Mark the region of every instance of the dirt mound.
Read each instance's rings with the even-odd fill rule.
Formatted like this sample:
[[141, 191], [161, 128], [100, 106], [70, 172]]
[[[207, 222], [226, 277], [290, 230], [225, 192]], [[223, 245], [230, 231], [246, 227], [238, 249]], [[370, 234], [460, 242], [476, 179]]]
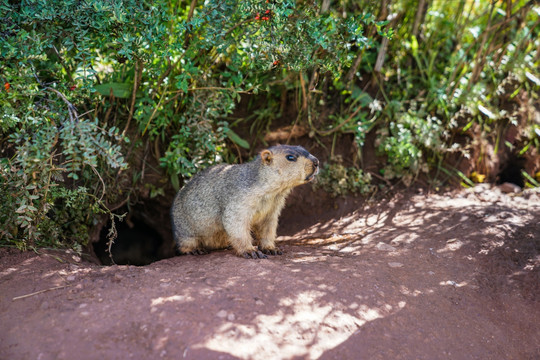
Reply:
[[234, 256], [231, 251], [216, 252], [203, 256], [182, 256], [159, 261], [143, 267], [127, 266], [104, 267], [82, 261], [76, 254], [51, 251], [39, 254], [0, 249], [0, 359], [124, 359], [128, 358], [199, 359], [359, 359], [440, 359], [444, 358], [535, 359], [540, 358], [540, 224], [540, 198], [536, 192], [510, 196], [488, 186], [480, 186], [474, 189], [441, 195], [399, 195], [376, 204], [367, 203], [354, 211], [283, 237], [280, 245], [286, 254], [265, 260], [247, 260]]

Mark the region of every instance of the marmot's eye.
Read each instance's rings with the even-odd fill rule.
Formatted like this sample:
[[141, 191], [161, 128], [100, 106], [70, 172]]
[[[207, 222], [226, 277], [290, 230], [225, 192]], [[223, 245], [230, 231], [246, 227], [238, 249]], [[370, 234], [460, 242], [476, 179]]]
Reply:
[[297, 158], [293, 155], [288, 155], [287, 154], [286, 159], [289, 161], [293, 162], [297, 160]]

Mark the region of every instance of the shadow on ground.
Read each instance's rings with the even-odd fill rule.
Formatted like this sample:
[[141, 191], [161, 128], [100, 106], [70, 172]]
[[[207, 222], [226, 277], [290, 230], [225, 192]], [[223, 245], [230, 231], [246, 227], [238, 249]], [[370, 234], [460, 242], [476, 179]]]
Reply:
[[19, 255], [4, 251], [0, 267], [0, 307], [1, 323], [0, 358], [21, 359], [31, 358], [50, 359], [78, 358], [251, 359], [351, 359], [534, 358], [540, 355], [537, 340], [540, 336], [540, 270], [540, 230], [537, 220], [540, 214], [538, 196], [512, 197], [490, 189], [480, 193], [474, 191], [442, 195], [402, 195], [343, 214], [338, 218], [316, 224], [292, 236], [283, 237], [281, 245], [286, 254], [266, 260], [243, 260], [227, 250], [200, 257], [184, 256], [163, 260], [144, 267], [123, 266], [101, 267], [73, 259], [74, 254]]

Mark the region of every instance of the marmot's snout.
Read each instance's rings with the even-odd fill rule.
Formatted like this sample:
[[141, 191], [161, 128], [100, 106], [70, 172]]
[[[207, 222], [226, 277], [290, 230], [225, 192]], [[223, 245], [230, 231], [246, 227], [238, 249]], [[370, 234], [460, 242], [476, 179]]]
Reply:
[[311, 160], [312, 166], [312, 172], [306, 177], [305, 181], [307, 182], [312, 181], [319, 172], [319, 160], [315, 157], [310, 154], [309, 156], [309, 160]]

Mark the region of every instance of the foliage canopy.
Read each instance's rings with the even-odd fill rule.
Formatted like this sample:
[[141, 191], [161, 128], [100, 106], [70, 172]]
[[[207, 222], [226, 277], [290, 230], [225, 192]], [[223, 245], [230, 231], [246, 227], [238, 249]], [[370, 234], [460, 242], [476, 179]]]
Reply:
[[[0, 82], [4, 85], [0, 92], [0, 192], [5, 205], [0, 210], [0, 242], [26, 246], [67, 244], [79, 249], [88, 239], [88, 231], [101, 216], [138, 200], [142, 190], [150, 188], [150, 196], [164, 195], [164, 183], [145, 183], [145, 168], [159, 166], [175, 189], [201, 168], [222, 160], [233, 161], [241, 148], [251, 151], [278, 119], [285, 117], [285, 107], [292, 107], [290, 124], [303, 124], [314, 141], [328, 148], [328, 189], [334, 193], [373, 191], [370, 172], [386, 181], [402, 181], [409, 185], [419, 173], [432, 170], [453, 174], [444, 161], [450, 153], [472, 154], [474, 141], [493, 139], [496, 147], [512, 147], [520, 155], [538, 155], [540, 125], [516, 104], [517, 97], [527, 102], [537, 101], [539, 84], [539, 7], [531, 1], [427, 1], [400, 0], [392, 2], [344, 1], [330, 5], [330, 1], [267, 0], [261, 1], [207, 0], [203, 2], [72, 0], [0, 0]], [[376, 133], [375, 148], [382, 161], [380, 169], [362, 169], [366, 133]], [[340, 164], [333, 148], [343, 136], [352, 136], [357, 160], [346, 159]], [[517, 141], [505, 143], [500, 134], [510, 124], [520, 125]], [[468, 142], [457, 142], [458, 136], [474, 128], [476, 137]], [[237, 115], [242, 102], [250, 115]], [[537, 185], [534, 172], [528, 176], [530, 186]], [[242, 128], [249, 128], [249, 137], [238, 134]], [[480, 157], [477, 170], [485, 172]], [[342, 172], [344, 181], [333, 179]]]

